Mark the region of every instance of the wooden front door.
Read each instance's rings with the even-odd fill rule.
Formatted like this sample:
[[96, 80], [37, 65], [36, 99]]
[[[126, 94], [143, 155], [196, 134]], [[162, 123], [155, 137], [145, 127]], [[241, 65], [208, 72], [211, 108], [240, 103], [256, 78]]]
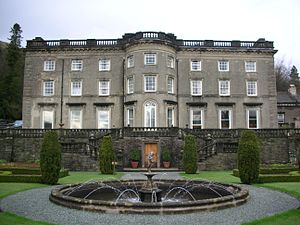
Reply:
[[157, 167], [158, 157], [158, 144], [156, 143], [146, 143], [144, 149], [144, 167], [148, 167], [148, 156], [150, 152], [153, 152], [153, 163], [154, 161], [153, 167]]

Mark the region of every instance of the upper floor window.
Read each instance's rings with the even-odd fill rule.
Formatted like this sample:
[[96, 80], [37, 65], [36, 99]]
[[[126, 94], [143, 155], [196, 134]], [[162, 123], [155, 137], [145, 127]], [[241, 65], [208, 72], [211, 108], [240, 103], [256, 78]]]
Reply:
[[252, 61], [246, 61], [245, 64], [245, 71], [248, 72], [256, 72], [256, 62]]
[[102, 80], [100, 81], [99, 82], [99, 95], [102, 96], [108, 96], [110, 91], [109, 84], [110, 82], [107, 80]]
[[172, 68], [174, 68], [174, 61], [175, 61], [173, 56], [168, 56], [167, 59], [167, 67]]
[[109, 71], [110, 69], [110, 59], [100, 59], [99, 62], [99, 71]]
[[129, 56], [127, 58], [127, 68], [130, 68], [134, 66], [134, 59], [133, 55]]
[[174, 94], [174, 78], [170, 77], [168, 77], [168, 79], [167, 83], [168, 81], [167, 85], [168, 93], [170, 94]]
[[144, 76], [144, 91], [147, 92], [155, 92], [156, 90], [156, 76], [151, 75], [148, 75]]
[[131, 94], [134, 93], [134, 82], [133, 77], [129, 77], [127, 80], [127, 94]]
[[190, 85], [191, 83], [191, 95], [195, 96], [199, 96], [202, 95], [202, 80], [191, 80]]
[[154, 53], [146, 53], [144, 56], [144, 64], [147, 65], [155, 65], [156, 63], [156, 54]]
[[232, 112], [231, 109], [220, 109], [219, 112], [219, 121], [220, 129], [231, 129], [232, 127], [232, 114], [231, 116]]
[[257, 96], [257, 81], [248, 81], [246, 82], [247, 90], [247, 96]]
[[191, 60], [191, 71], [201, 71], [201, 61], [197, 60]]
[[71, 96], [81, 96], [82, 94], [82, 81], [78, 80], [73, 80], [75, 81], [71, 81]]
[[55, 71], [55, 61], [53, 60], [48, 60], [44, 61], [44, 71]]
[[219, 80], [219, 95], [222, 96], [230, 96], [230, 81], [228, 80]]
[[48, 81], [44, 81], [43, 84], [43, 96], [53, 96], [54, 94], [54, 81], [50, 80], [46, 80]]
[[82, 127], [82, 110], [78, 109], [71, 109], [70, 112], [70, 129], [81, 129]]
[[190, 110], [190, 126], [192, 129], [196, 129], [198, 128], [202, 129], [203, 127], [203, 110], [199, 109], [195, 109], [197, 108]]
[[248, 109], [247, 112], [247, 127], [250, 129], [258, 129], [259, 127], [259, 110], [257, 109]]
[[229, 61], [225, 60], [222, 60], [218, 61], [218, 70], [221, 71], [226, 71], [224, 72], [229, 71]]
[[83, 61], [81, 60], [72, 60], [71, 65], [71, 70], [74, 71], [82, 71], [83, 65]]

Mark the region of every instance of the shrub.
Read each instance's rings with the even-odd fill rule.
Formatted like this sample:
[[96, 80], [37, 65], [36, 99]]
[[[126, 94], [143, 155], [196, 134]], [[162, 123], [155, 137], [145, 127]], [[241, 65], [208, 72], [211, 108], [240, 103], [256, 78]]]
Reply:
[[166, 162], [171, 161], [171, 154], [169, 149], [167, 148], [163, 148], [162, 153], [162, 160]]
[[186, 135], [184, 140], [183, 159], [183, 164], [185, 172], [186, 173], [191, 174], [195, 174], [197, 171], [198, 162], [197, 151], [196, 141], [194, 136], [192, 135]]
[[240, 178], [242, 183], [249, 184], [253, 183], [257, 181], [259, 176], [259, 167], [260, 163], [259, 152], [260, 150], [259, 141], [257, 137], [255, 132], [250, 130], [246, 130], [241, 133], [241, 136], [239, 141], [238, 154], [238, 167]]
[[140, 150], [136, 149], [132, 149], [130, 152], [130, 160], [133, 161], [139, 162], [141, 158], [141, 154]]
[[99, 149], [99, 162], [100, 172], [103, 174], [113, 174], [114, 172], [114, 167], [112, 163], [115, 159], [115, 155], [113, 149], [111, 136], [104, 136], [102, 140], [101, 145]]
[[51, 131], [45, 133], [40, 154], [40, 164], [42, 177], [41, 178], [42, 183], [49, 184], [51, 185], [56, 184], [59, 178], [59, 173], [61, 169], [61, 146], [58, 140], [58, 136], [56, 132], [55, 131]]

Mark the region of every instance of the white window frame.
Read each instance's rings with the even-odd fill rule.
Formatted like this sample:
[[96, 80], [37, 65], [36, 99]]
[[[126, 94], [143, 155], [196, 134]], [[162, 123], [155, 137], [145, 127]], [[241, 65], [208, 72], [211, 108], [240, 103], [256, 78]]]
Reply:
[[[73, 110], [71, 107], [70, 112], [70, 121], [69, 119], [70, 125], [70, 129], [82, 129], [82, 109], [78, 109], [74, 108]], [[79, 118], [74, 118], [75, 115], [73, 113], [77, 112], [76, 113], [80, 112], [79, 113]], [[76, 126], [75, 123], [78, 123]], [[79, 121], [75, 121], [77, 120], [79, 119]]]
[[99, 62], [99, 71], [110, 71], [111, 67], [111, 60], [109, 59], [100, 59]]
[[218, 63], [218, 71], [221, 72], [228, 72], [229, 70], [229, 61], [227, 60], [219, 60]]
[[247, 96], [257, 96], [257, 81], [246, 81]]
[[190, 80], [190, 91], [192, 96], [202, 96], [202, 89], [203, 85], [202, 84], [202, 80]]
[[[222, 108], [220, 109], [219, 110], [219, 128], [221, 129], [232, 129], [232, 109], [226, 108]], [[227, 128], [223, 127], [225, 128], [222, 127], [222, 111], [229, 111], [229, 119], [228, 117], [229, 121], [229, 127]]]
[[[110, 94], [110, 81], [108, 80], [99, 80], [99, 96], [109, 96]], [[105, 86], [102, 84], [106, 84]]]
[[135, 56], [131, 55], [127, 57], [127, 68], [131, 68], [134, 67], [134, 57]]
[[[219, 80], [219, 96], [230, 96], [230, 80]], [[225, 87], [224, 85], [225, 83]]]
[[169, 76], [167, 79], [167, 88], [168, 94], [174, 94], [174, 78]]
[[[55, 90], [55, 84], [53, 80], [44, 80], [43, 83], [43, 96], [47, 97], [52, 96], [54, 96]], [[51, 84], [52, 87], [48, 86]], [[52, 90], [51, 92], [49, 91]]]
[[174, 68], [175, 66], [175, 61], [174, 57], [169, 55], [168, 57], [167, 55], [167, 67], [170, 68]]
[[[157, 104], [155, 102], [151, 101], [146, 101], [144, 105], [144, 127], [156, 127], [157, 121]], [[150, 115], [150, 119], [149, 117]]]
[[[155, 75], [144, 75], [144, 92], [156, 92], [157, 86], [157, 76]], [[150, 88], [149, 90], [150, 86], [146, 86], [150, 83], [146, 80], [148, 80], [148, 78], [153, 78], [154, 80], [154, 85], [151, 85], [151, 90]], [[152, 87], [152, 86], [154, 86], [153, 90]]]
[[[110, 109], [106, 108], [102, 108], [104, 109], [98, 109], [97, 112], [97, 125], [98, 129], [110, 129], [111, 127], [111, 118], [109, 117], [111, 117], [110, 113], [111, 115]], [[105, 121], [101, 121], [100, 118], [101, 113], [105, 113], [107, 117]], [[105, 126], [102, 125], [106, 124], [105, 125]]]
[[[247, 117], [247, 128], [250, 129], [259, 129], [260, 127], [260, 110], [257, 108], [248, 108], [247, 111], [246, 115]], [[256, 125], [258, 126], [254, 127], [250, 127], [250, 111], [255, 111], [256, 119]]]
[[156, 57], [157, 57], [156, 53], [145, 53], [144, 56], [144, 65], [156, 65], [157, 60]]
[[191, 60], [190, 63], [190, 70], [193, 71], [201, 71], [202, 67], [201, 69], [202, 65], [200, 64], [202, 64], [200, 60]]
[[134, 81], [133, 77], [128, 77], [127, 80], [127, 94], [133, 94], [134, 92]]
[[55, 71], [55, 60], [45, 60], [44, 63], [44, 71]]
[[[130, 127], [134, 127], [134, 119], [135, 115], [133, 114], [135, 114], [134, 109], [133, 107], [129, 107], [128, 109], [127, 107], [127, 126]], [[129, 116], [131, 116], [130, 113], [131, 111], [132, 113], [132, 118]]]
[[284, 124], [285, 122], [285, 113], [279, 112], [278, 111], [277, 118], [279, 124]]
[[245, 72], [256, 72], [256, 62], [254, 61], [245, 61]]
[[[71, 83], [71, 96], [82, 96], [82, 81], [80, 80], [72, 80]], [[74, 85], [75, 83], [79, 84], [79, 91], [78, 93], [76, 87], [74, 90]]]
[[71, 71], [82, 71], [83, 67], [83, 61], [78, 59], [75, 59], [71, 61]]
[[[190, 128], [193, 129], [197, 129], [197, 127], [201, 129], [204, 129], [204, 110], [200, 108], [191, 108], [190, 111]], [[200, 112], [201, 114], [200, 116], [201, 124], [194, 124], [194, 112]]]
[[[167, 107], [167, 115], [166, 113], [167, 117], [167, 127], [174, 127], [175, 125], [175, 111], [174, 107]], [[169, 116], [169, 112], [171, 112], [171, 119]]]
[[[53, 129], [54, 127], [54, 111], [52, 110], [45, 110], [43, 111], [42, 112], [42, 129]], [[51, 116], [51, 122], [50, 120], [51, 124], [51, 128], [45, 128], [45, 123], [46, 113], [49, 113], [50, 118]]]

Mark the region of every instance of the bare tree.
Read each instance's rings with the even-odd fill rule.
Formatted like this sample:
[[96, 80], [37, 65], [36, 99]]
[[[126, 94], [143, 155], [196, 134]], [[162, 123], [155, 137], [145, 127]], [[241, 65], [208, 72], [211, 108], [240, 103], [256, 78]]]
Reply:
[[287, 91], [289, 86], [290, 77], [290, 73], [291, 69], [290, 66], [288, 66], [284, 60], [285, 59], [279, 59], [281, 60], [277, 60], [275, 64], [275, 69], [276, 81], [277, 91]]

